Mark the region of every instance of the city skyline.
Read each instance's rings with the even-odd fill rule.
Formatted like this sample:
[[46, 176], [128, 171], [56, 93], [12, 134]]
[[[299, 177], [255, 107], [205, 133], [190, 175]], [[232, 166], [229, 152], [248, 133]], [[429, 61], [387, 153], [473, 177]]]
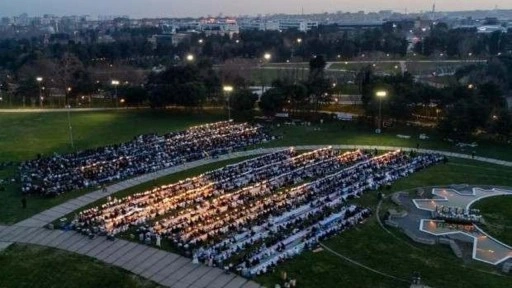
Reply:
[[[397, 0], [382, 1], [378, 0], [368, 0], [360, 2], [349, 0], [318, 0], [314, 1], [300, 0], [281, 0], [269, 1], [263, 6], [261, 2], [246, 0], [114, 0], [91, 0], [87, 1], [75, 0], [19, 0], [15, 1], [0, 1], [0, 16], [14, 16], [26, 13], [32, 16], [41, 16], [45, 14], [52, 14], [60, 16], [69, 15], [127, 15], [133, 18], [184, 17], [197, 17], [210, 15], [215, 16], [221, 14], [230, 16], [285, 13], [290, 14], [330, 12], [342, 11], [346, 12], [392, 10], [398, 12], [407, 12], [431, 11], [434, 1], [416, 0], [401, 1]], [[436, 11], [490, 10], [496, 7], [500, 9], [512, 9], [512, 4], [510, 0], [480, 1], [467, 1], [462, 8], [460, 4], [460, 0], [436, 1]]]

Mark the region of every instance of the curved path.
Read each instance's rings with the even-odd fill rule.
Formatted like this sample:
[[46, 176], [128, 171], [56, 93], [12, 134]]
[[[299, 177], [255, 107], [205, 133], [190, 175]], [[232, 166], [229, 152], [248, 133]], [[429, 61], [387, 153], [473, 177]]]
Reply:
[[362, 268], [372, 272], [391, 279], [407, 283], [411, 282], [410, 281], [405, 279], [394, 276], [374, 269], [369, 267], [343, 255], [335, 251], [324, 244], [320, 243], [319, 245], [327, 251], [337, 256], [342, 259]]
[[[194, 288], [209, 287], [229, 288], [234, 287], [260, 287], [255, 283], [238, 276], [225, 274], [221, 269], [194, 264], [189, 259], [145, 245], [123, 240], [109, 241], [102, 237], [91, 240], [74, 232], [68, 232], [44, 229], [42, 227], [72, 212], [107, 196], [126, 189], [136, 185], [192, 168], [225, 160], [264, 154], [288, 148], [289, 147], [278, 147], [274, 148], [263, 148], [232, 153], [215, 158], [199, 160], [129, 179], [107, 187], [107, 192], [100, 190], [95, 191], [69, 201], [37, 214], [12, 226], [0, 226], [0, 248], [15, 242], [42, 245], [61, 249], [89, 256], [120, 267], [165, 286]], [[483, 162], [512, 167], [512, 162], [482, 157], [475, 157], [465, 154], [405, 147], [361, 145], [332, 145], [336, 149], [367, 149], [390, 150], [401, 149], [407, 151], [411, 150], [429, 153], [437, 153], [451, 157], [466, 159], [472, 159]], [[321, 148], [328, 145], [313, 145], [309, 146], [296, 146], [296, 150], [312, 150]]]

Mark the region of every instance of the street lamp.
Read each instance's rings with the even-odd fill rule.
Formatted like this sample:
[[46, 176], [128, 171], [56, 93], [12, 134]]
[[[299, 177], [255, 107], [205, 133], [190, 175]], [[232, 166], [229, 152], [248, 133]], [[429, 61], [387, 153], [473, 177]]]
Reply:
[[376, 96], [379, 100], [379, 119], [378, 128], [376, 132], [377, 133], [381, 133], [382, 123], [382, 99], [386, 97], [387, 95], [387, 91], [381, 90], [375, 93]]
[[38, 83], [39, 87], [39, 100], [40, 106], [42, 109], [43, 105], [43, 99], [42, 92], [41, 83], [43, 80], [43, 78], [41, 77], [37, 77], [36, 79]]
[[227, 96], [228, 112], [228, 120], [231, 120], [231, 114], [230, 99], [230, 95], [233, 91], [234, 90], [233, 86], [231, 86], [227, 85], [223, 87], [223, 91], [225, 92]]
[[[74, 142], [72, 126], [71, 121], [70, 115], [71, 105], [68, 104], [66, 105], [67, 111], [68, 125], [70, 141], [71, 146], [74, 151]], [[67, 90], [69, 92], [71, 91], [71, 87], [68, 87]]]
[[190, 62], [194, 61], [195, 57], [193, 56], [195, 55], [189, 54], [186, 56], [186, 60], [189, 62]]
[[116, 80], [112, 80], [111, 84], [113, 85], [115, 89], [115, 93], [114, 98], [115, 98], [116, 108], [118, 108], [118, 92], [117, 88], [120, 83], [120, 81]]
[[270, 61], [272, 57], [273, 56], [269, 53], [265, 53], [264, 55], [264, 59], [267, 61]]
[[297, 43], [301, 44], [302, 42], [302, 38], [298, 38], [297, 41]]

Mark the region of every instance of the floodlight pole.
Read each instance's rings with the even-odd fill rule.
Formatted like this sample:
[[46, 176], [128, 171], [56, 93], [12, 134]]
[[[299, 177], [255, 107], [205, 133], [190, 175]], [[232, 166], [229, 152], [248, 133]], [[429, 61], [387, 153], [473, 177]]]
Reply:
[[75, 151], [73, 135], [72, 127], [71, 123], [70, 116], [71, 105], [67, 105], [67, 108], [68, 124], [69, 129], [70, 143], [73, 151]]
[[376, 95], [377, 98], [379, 98], [379, 117], [378, 122], [379, 120], [378, 127], [377, 133], [381, 133], [382, 129], [382, 98], [386, 97], [387, 95], [387, 91], [377, 91], [375, 95]]

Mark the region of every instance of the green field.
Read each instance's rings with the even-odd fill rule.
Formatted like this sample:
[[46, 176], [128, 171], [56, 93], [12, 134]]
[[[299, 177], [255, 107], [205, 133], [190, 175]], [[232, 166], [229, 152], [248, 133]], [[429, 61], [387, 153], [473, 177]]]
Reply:
[[[480, 146], [470, 150], [460, 150], [450, 143], [442, 141], [433, 130], [407, 127], [390, 128], [380, 135], [373, 133], [373, 128], [361, 124], [338, 122], [327, 122], [322, 125], [272, 127], [272, 133], [282, 138], [263, 145], [269, 147], [319, 144], [326, 145], [336, 144], [361, 145], [378, 145], [401, 146], [428, 148], [467, 153], [475, 151], [476, 155], [511, 160], [512, 156], [507, 145], [498, 145], [482, 141], [479, 142]], [[76, 149], [85, 149], [129, 140], [137, 135], [145, 133], [161, 133], [183, 129], [191, 125], [224, 119], [222, 113], [205, 112], [201, 113], [185, 113], [181, 111], [158, 111], [145, 110], [139, 111], [80, 112], [71, 114]], [[13, 114], [5, 113], [0, 115], [0, 124], [3, 128], [0, 132], [0, 161], [18, 161], [32, 159], [39, 153], [50, 156], [53, 152], [64, 153], [71, 151], [67, 122], [67, 113], [25, 113]], [[0, 210], [0, 223], [13, 223], [68, 200], [81, 195], [87, 191], [75, 191], [56, 198], [47, 199], [34, 196], [28, 199], [28, 209], [21, 209], [20, 187], [18, 183], [9, 183], [5, 185], [5, 191], [0, 191], [0, 201], [7, 207]], [[12, 178], [17, 170], [15, 165], [0, 171], [0, 179]], [[432, 137], [426, 141], [417, 140], [418, 135], [424, 133]], [[412, 135], [411, 139], [402, 139], [395, 136], [399, 134]]]
[[25, 287], [37, 287], [41, 288], [50, 287], [64, 287], [69, 288], [76, 287], [84, 288], [88, 287], [93, 288], [99, 287], [120, 288], [134, 288], [139, 287], [143, 288], [160, 287], [157, 284], [136, 276], [121, 269], [107, 265], [92, 258], [62, 251], [60, 250], [32, 245], [24, 245], [14, 244], [0, 253], [0, 287], [14, 287], [18, 288]]
[[374, 63], [359, 63], [355, 62], [335, 63], [330, 66], [329, 69], [336, 70], [343, 70], [359, 72], [363, 68], [369, 66], [373, 67], [375, 72], [386, 73], [394, 73], [401, 72], [400, 66], [400, 62], [381, 62], [377, 61]]
[[[266, 146], [283, 146], [304, 145], [323, 144], [328, 145], [335, 144], [360, 145], [376, 145], [410, 147], [415, 147], [419, 144], [420, 148], [441, 150], [460, 153], [471, 154], [473, 151], [478, 156], [488, 157], [512, 161], [512, 153], [510, 153], [510, 146], [505, 144], [502, 145], [482, 140], [476, 140], [479, 146], [475, 148], [469, 148], [461, 149], [457, 147], [452, 143], [445, 141], [433, 130], [429, 128], [399, 126], [386, 129], [383, 134], [375, 134], [372, 127], [362, 124], [342, 122], [331, 122], [320, 125], [304, 126], [296, 126], [282, 125], [273, 129], [273, 134], [283, 136], [280, 140], [272, 142], [266, 144]], [[419, 134], [425, 134], [431, 137], [427, 140], [419, 140]], [[412, 137], [409, 139], [397, 138], [397, 134], [408, 135]], [[325, 114], [323, 119], [328, 119], [331, 117]]]
[[[70, 113], [75, 149], [80, 150], [131, 140], [135, 136], [145, 133], [163, 133], [183, 129], [189, 126], [223, 119], [224, 115], [218, 115], [207, 112], [190, 114], [184, 111], [162, 111], [145, 109], [137, 111], [114, 111], [80, 112]], [[38, 153], [46, 155], [56, 152], [71, 152], [70, 138], [67, 112], [53, 112], [51, 113], [0, 113], [0, 161], [20, 161], [35, 158]]]
[[485, 225], [483, 225], [483, 229], [492, 236], [502, 242], [512, 247], [512, 196], [500, 196], [496, 197], [483, 199], [474, 204], [472, 207], [480, 210], [485, 221]]
[[[206, 112], [190, 114], [182, 111], [158, 111], [145, 110], [141, 111], [123, 111], [83, 112], [71, 113], [71, 121], [73, 130], [75, 149], [87, 149], [130, 140], [135, 136], [146, 133], [162, 133], [184, 129], [189, 126], [223, 119], [224, 115]], [[67, 113], [4, 113], [0, 115], [0, 162], [15, 161], [21, 161], [35, 158], [37, 154], [50, 155], [55, 152], [60, 153], [67, 153], [72, 151], [69, 139], [68, 122]], [[8, 181], [3, 185], [5, 190], [0, 192], [0, 202], [3, 206], [0, 210], [0, 223], [12, 224], [44, 210], [84, 194], [88, 191], [74, 191], [55, 198], [43, 198], [35, 196], [28, 197], [27, 209], [21, 209], [20, 184]], [[0, 171], [0, 179], [11, 179], [16, 174], [16, 164]]]
[[[414, 271], [420, 271], [427, 285], [435, 287], [505, 287], [512, 283], [511, 276], [496, 275], [495, 267], [472, 261], [466, 263], [459, 259], [445, 246], [425, 246], [412, 243], [400, 231], [392, 230], [396, 238], [390, 235], [377, 225], [376, 217], [372, 217], [368, 222], [329, 240], [324, 243], [336, 252], [377, 270], [408, 281]], [[322, 125], [273, 127], [271, 133], [283, 137], [263, 146], [286, 146], [316, 144], [340, 144], [367, 145], [415, 146], [419, 143], [421, 148], [432, 148], [450, 151], [470, 153], [474, 150], [478, 155], [512, 160], [508, 146], [481, 141], [478, 148], [462, 151], [443, 141], [432, 130], [407, 127], [397, 127], [386, 130], [384, 134], [375, 135], [372, 128], [354, 123], [331, 122]], [[77, 147], [83, 149], [125, 141], [138, 134], [156, 132], [161, 133], [223, 118], [223, 116], [209, 113], [196, 114], [177, 112], [148, 111], [126, 112], [99, 112], [75, 113], [71, 115]], [[67, 113], [37, 113], [33, 114], [0, 114], [0, 161], [18, 161], [33, 158], [37, 153], [68, 152]], [[308, 252], [281, 266], [275, 272], [255, 279], [270, 288], [279, 282], [280, 271], [286, 271], [290, 277], [297, 278], [299, 287], [408, 287], [407, 283], [387, 278], [354, 265], [326, 251], [316, 253]], [[469, 160], [451, 159], [448, 164], [436, 166], [395, 183], [391, 192], [411, 189], [415, 187], [464, 183], [478, 185], [489, 185], [512, 186], [512, 169]], [[113, 268], [103, 269], [99, 262], [86, 258], [50, 250], [34, 251], [31, 246], [25, 247], [14, 246], [0, 255], [1, 263], [22, 263], [5, 270], [0, 269], [0, 287], [9, 287], [21, 281], [16, 287], [24, 287], [23, 276], [25, 268], [34, 272], [24, 275], [29, 282], [31, 275], [48, 274], [41, 283], [43, 287], [63, 287], [60, 283], [73, 283], [78, 281], [60, 282], [60, 274], [67, 273], [72, 280], [74, 273], [58, 270], [59, 277], [46, 271], [46, 267], [34, 268], [41, 264], [24, 268], [25, 259], [54, 258], [57, 264], [52, 267], [58, 267], [67, 262], [72, 269], [76, 263], [82, 267], [97, 266], [106, 272]], [[51, 199], [29, 198], [27, 210], [21, 209], [18, 183], [6, 185], [6, 191], [0, 193], [0, 222], [13, 223], [40, 211], [81, 195], [86, 191], [73, 192]], [[122, 191], [117, 196], [127, 195], [145, 190], [155, 185], [172, 182], [223, 166], [242, 159], [237, 159], [203, 166], [169, 176]], [[112, 280], [100, 272], [80, 275], [91, 275], [81, 287], [97, 281], [112, 281], [114, 286], [99, 285], [99, 287], [136, 287], [145, 284], [122, 272], [114, 270], [109, 274], [125, 276], [119, 280]], [[370, 193], [355, 202], [375, 210], [378, 201], [375, 193]], [[16, 168], [12, 167], [0, 172], [0, 177], [12, 176]], [[421, 132], [432, 137], [426, 141], [415, 140]], [[412, 135], [411, 139], [396, 138], [396, 134]], [[498, 220], [511, 218], [508, 214], [496, 215]], [[384, 202], [386, 208], [393, 203]], [[493, 202], [488, 207], [495, 207]], [[64, 287], [74, 287], [70, 284]]]

